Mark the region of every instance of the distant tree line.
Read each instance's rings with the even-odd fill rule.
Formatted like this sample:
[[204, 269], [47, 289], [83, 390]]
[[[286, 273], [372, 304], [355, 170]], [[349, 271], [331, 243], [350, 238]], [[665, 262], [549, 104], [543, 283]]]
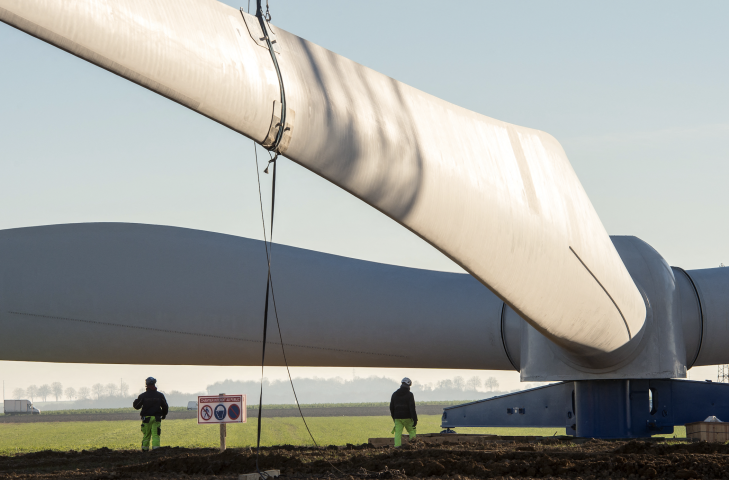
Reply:
[[30, 385], [26, 389], [20, 388], [15, 388], [12, 393], [15, 399], [29, 398], [33, 403], [37, 400], [47, 402], [49, 397], [57, 401], [63, 400], [64, 395], [67, 401], [86, 400], [98, 400], [108, 397], [127, 397], [129, 394], [129, 385], [122, 380], [120, 383], [109, 383], [105, 385], [97, 383], [90, 387], [82, 387], [77, 390], [72, 387], [63, 388], [63, 385], [59, 382], [54, 382], [50, 384], [44, 384], [40, 386], [34, 385]]
[[[400, 382], [391, 378], [371, 376], [366, 378], [356, 377], [351, 379], [333, 378], [326, 379], [318, 378], [297, 378], [293, 380], [300, 403], [349, 403], [389, 401], [391, 394], [399, 387]], [[467, 380], [460, 376], [431, 383], [423, 383], [414, 378], [412, 389], [417, 401], [474, 400], [485, 398], [498, 394], [499, 384], [495, 377], [489, 377], [484, 380], [476, 376], [471, 377]], [[226, 380], [207, 386], [208, 394], [212, 395], [220, 393], [246, 393], [250, 402], [256, 402], [260, 386], [259, 380], [243, 381]], [[264, 403], [279, 404], [290, 404], [296, 402], [288, 380], [265, 380], [263, 386]]]
[[485, 387], [485, 391], [490, 392], [497, 391], [499, 387], [499, 381], [494, 377], [489, 377], [482, 381], [481, 377], [475, 376], [465, 379], [461, 376], [457, 376], [452, 379], [446, 379], [438, 381], [434, 384], [430, 383], [425, 384], [415, 381], [413, 385], [413, 391], [429, 392], [436, 390], [449, 390], [475, 392], [480, 391], [482, 387]]
[[[295, 378], [294, 383], [300, 403], [349, 403], [389, 401], [391, 393], [399, 387], [399, 380], [383, 377], [372, 376], [364, 378], [356, 376], [350, 379], [336, 378]], [[25, 389], [17, 388], [12, 392], [15, 399], [27, 398], [33, 401], [65, 400], [74, 403], [57, 407], [47, 404], [43, 408], [50, 411], [56, 408], [109, 408], [128, 407], [138, 392], [131, 392], [128, 383], [121, 381], [117, 383], [97, 383], [88, 387], [65, 387], [59, 382], [41, 385], [31, 385]], [[499, 392], [499, 381], [494, 377], [483, 378], [475, 375], [468, 378], [460, 376], [431, 383], [419, 382], [415, 377], [412, 388], [417, 401], [474, 400], [485, 398], [507, 392]], [[240, 381], [227, 380], [208, 385], [207, 392], [193, 393], [163, 390], [171, 406], [186, 406], [189, 401], [195, 401], [198, 394], [239, 393], [247, 394], [250, 402], [256, 403], [261, 380]], [[289, 404], [295, 402], [289, 381], [264, 379], [264, 404]]]

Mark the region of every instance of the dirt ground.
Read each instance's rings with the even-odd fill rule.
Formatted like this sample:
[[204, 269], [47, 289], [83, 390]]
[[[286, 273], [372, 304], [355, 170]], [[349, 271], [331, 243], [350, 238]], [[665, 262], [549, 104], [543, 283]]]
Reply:
[[[260, 470], [281, 469], [282, 480], [321, 478], [355, 480], [430, 478], [465, 480], [472, 478], [569, 478], [589, 480], [604, 478], [647, 479], [653, 478], [704, 479], [729, 479], [729, 445], [705, 443], [674, 443], [631, 441], [608, 441], [588, 440], [583, 443], [556, 439], [552, 441], [490, 442], [475, 444], [427, 445], [421, 442], [398, 449], [389, 447], [375, 448], [368, 445], [339, 447], [297, 447], [287, 446], [263, 448], [260, 457]], [[230, 449], [222, 454], [213, 449], [192, 449], [164, 447], [151, 452], [99, 450], [75, 452], [40, 452], [0, 458], [0, 479], [56, 478], [99, 479], [237, 478], [237, 474], [255, 472], [255, 453], [249, 449]]]

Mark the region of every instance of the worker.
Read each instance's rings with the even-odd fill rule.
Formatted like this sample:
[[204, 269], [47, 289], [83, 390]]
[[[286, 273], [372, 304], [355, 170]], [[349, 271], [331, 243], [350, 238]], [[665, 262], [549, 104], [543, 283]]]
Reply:
[[143, 434], [142, 447], [142, 451], [148, 451], [150, 447], [150, 441], [151, 439], [152, 449], [156, 449], [160, 447], [161, 424], [161, 420], [166, 418], [169, 408], [165, 397], [162, 393], [157, 391], [156, 384], [156, 379], [152, 377], [148, 377], [145, 381], [146, 391], [139, 395], [137, 399], [133, 401], [133, 407], [138, 410], [141, 410], [140, 415], [142, 419], [141, 429]]
[[401, 385], [399, 389], [392, 394], [390, 405], [390, 411], [395, 425], [392, 431], [395, 435], [394, 440], [395, 447], [398, 448], [402, 446], [402, 437], [403, 427], [407, 430], [411, 442], [416, 439], [416, 428], [418, 421], [415, 405], [414, 397], [410, 389], [412, 382], [408, 377], [402, 379]]

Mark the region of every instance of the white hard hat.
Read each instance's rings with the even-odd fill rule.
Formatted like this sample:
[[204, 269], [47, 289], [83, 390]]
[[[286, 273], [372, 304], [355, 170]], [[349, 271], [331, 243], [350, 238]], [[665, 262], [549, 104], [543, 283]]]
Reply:
[[402, 379], [401, 383], [407, 386], [411, 386], [412, 385], [412, 381], [407, 377], [406, 377]]

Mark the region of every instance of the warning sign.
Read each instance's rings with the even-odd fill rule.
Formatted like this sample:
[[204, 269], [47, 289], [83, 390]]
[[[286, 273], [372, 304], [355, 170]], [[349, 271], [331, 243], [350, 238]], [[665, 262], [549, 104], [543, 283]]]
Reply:
[[205, 405], [201, 408], [200, 413], [201, 418], [206, 421], [209, 420], [212, 416], [212, 410], [210, 406], [206, 405]]
[[214, 396], [198, 396], [198, 424], [244, 423], [247, 423], [246, 395], [218, 395]]
[[228, 414], [229, 418], [233, 420], [237, 420], [240, 415], [241, 412], [237, 405], [234, 404], [229, 406], [228, 410]]

